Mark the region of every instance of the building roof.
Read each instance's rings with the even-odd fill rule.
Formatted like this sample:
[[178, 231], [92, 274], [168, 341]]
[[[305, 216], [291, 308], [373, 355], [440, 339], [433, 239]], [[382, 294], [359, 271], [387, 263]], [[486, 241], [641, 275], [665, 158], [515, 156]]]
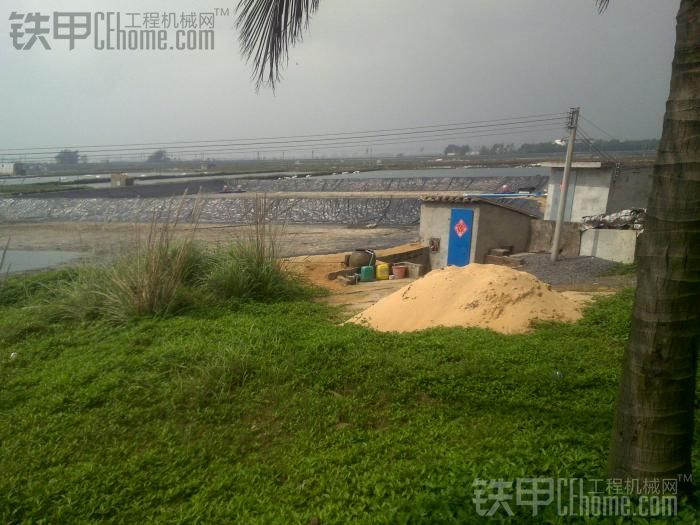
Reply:
[[528, 202], [528, 204], [535, 202], [528, 196], [518, 197], [486, 198], [471, 196], [437, 195], [426, 195], [421, 197], [421, 201], [427, 203], [462, 204], [473, 204], [471, 205], [485, 204], [502, 208], [534, 218], [542, 218], [523, 207], [517, 204]]

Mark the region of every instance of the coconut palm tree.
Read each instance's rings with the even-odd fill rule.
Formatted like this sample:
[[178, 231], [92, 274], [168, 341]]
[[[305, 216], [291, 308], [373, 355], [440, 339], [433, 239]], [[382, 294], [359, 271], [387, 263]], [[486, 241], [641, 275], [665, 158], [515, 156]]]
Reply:
[[677, 32], [670, 90], [656, 162], [644, 233], [640, 237], [637, 259], [638, 281], [629, 343], [625, 353], [609, 459], [609, 472], [614, 478], [659, 479], [680, 477], [681, 487], [690, 485], [697, 366], [700, 343], [700, 0], [681, 0], [677, 21]]
[[[640, 237], [638, 253], [638, 280], [630, 339], [625, 353], [609, 459], [610, 477], [626, 479], [664, 479], [680, 477], [681, 485], [690, 480], [692, 439], [698, 353], [700, 342], [700, 0], [681, 0], [677, 21], [677, 37], [670, 92], [654, 174], [645, 232]], [[318, 0], [240, 0], [238, 21], [243, 52], [252, 64], [257, 85], [268, 84], [274, 87], [279, 80], [281, 67], [286, 63], [289, 48], [299, 41], [311, 15], [319, 6]], [[608, 7], [608, 0], [594, 0], [601, 13]]]
[[243, 53], [252, 64], [254, 69], [253, 75], [259, 88], [264, 82], [273, 87], [279, 81], [281, 68], [287, 62], [289, 48], [301, 40], [303, 31], [308, 25], [310, 15], [318, 9], [319, 0], [240, 0], [238, 7], [238, 27], [240, 31], [240, 41]]

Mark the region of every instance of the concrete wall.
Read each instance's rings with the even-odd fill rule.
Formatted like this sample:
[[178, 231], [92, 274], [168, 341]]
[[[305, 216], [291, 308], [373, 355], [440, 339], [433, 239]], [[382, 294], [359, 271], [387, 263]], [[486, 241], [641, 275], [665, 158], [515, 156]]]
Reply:
[[602, 259], [624, 263], [630, 263], [634, 262], [638, 232], [634, 230], [590, 229], [583, 232], [581, 236], [581, 242], [580, 255], [585, 256], [593, 256]]
[[430, 259], [431, 269], [446, 267], [449, 245], [451, 209], [474, 209], [474, 227], [472, 233], [472, 240], [470, 261], [480, 263], [484, 263], [490, 249], [512, 246], [515, 253], [527, 251], [529, 245], [531, 217], [508, 209], [487, 204], [467, 205], [456, 203], [427, 203], [423, 202], [421, 208], [420, 235], [421, 243], [428, 246], [432, 237], [440, 240], [440, 248], [438, 252], [430, 252]]
[[[550, 252], [555, 225], [555, 221], [532, 219], [530, 225], [530, 242], [527, 251], [534, 252]], [[580, 223], [566, 222], [563, 224], [560, 241], [561, 255], [568, 257], [574, 257], [579, 256], [581, 235], [580, 234]]]
[[614, 179], [612, 185], [606, 213], [614, 213], [622, 210], [634, 208], [646, 208], [651, 191], [652, 181], [653, 169], [650, 165], [649, 167], [637, 167], [629, 168], [623, 167], [621, 171]]
[[479, 230], [480, 206], [461, 205], [456, 203], [423, 203], [421, 204], [419, 236], [421, 244], [428, 246], [433, 238], [439, 239], [439, 252], [429, 251], [430, 265], [431, 269], [447, 267], [451, 213], [452, 208], [469, 209], [474, 210], [474, 221], [470, 256], [470, 260], [474, 262], [476, 255], [476, 241]]
[[[583, 216], [595, 215], [605, 213], [607, 209], [612, 179], [612, 168], [598, 169], [589, 169], [582, 168], [572, 170], [572, 184], [568, 190], [573, 197], [568, 212], [565, 216], [565, 221], [580, 222]], [[552, 168], [548, 186], [548, 196], [545, 213], [545, 219], [555, 220], [558, 206], [558, 197], [563, 176], [563, 168]]]
[[487, 205], [482, 205], [475, 262], [484, 263], [489, 251], [494, 248], [513, 247], [513, 253], [519, 253], [527, 251], [529, 246], [531, 217], [503, 208]]

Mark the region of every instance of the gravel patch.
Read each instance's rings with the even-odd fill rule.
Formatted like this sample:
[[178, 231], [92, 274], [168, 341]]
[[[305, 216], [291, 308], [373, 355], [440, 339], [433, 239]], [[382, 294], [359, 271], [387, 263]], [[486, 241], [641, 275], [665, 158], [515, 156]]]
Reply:
[[561, 258], [554, 264], [550, 259], [550, 255], [546, 253], [540, 254], [529, 254], [516, 256], [524, 261], [524, 265], [520, 269], [532, 274], [539, 279], [552, 285], [570, 285], [587, 283], [609, 272], [617, 263], [593, 257], [575, 257]]

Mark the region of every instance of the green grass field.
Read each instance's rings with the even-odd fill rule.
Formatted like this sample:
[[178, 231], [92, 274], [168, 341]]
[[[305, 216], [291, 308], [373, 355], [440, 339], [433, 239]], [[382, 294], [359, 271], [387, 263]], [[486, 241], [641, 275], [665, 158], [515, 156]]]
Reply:
[[[337, 312], [309, 301], [268, 304], [242, 303], [193, 309], [172, 318], [135, 320], [117, 328], [102, 320], [88, 323], [48, 321], [43, 312], [41, 278], [32, 278], [26, 288], [39, 297], [26, 298], [15, 290], [0, 311], [0, 523], [187, 523], [304, 524], [317, 515], [323, 523], [482, 523], [472, 504], [474, 479], [553, 477], [603, 479], [621, 357], [628, 331], [632, 295], [629, 291], [599, 301], [578, 324], [542, 324], [531, 334], [507, 336], [479, 329], [436, 329], [414, 334], [381, 334], [356, 326], [338, 326]], [[559, 523], [554, 505], [533, 519], [531, 509], [513, 506], [520, 522]], [[695, 523], [695, 509], [685, 500], [680, 503], [678, 522]]]

